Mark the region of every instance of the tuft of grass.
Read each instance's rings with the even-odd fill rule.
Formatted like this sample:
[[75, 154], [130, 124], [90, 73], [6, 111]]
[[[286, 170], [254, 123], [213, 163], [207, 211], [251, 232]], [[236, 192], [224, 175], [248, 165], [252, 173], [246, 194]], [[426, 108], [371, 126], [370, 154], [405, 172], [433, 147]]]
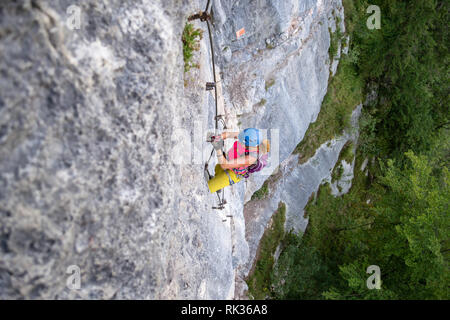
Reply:
[[[337, 181], [341, 179], [343, 174], [344, 170], [342, 163], [343, 160], [350, 164], [353, 162], [355, 156], [353, 152], [353, 149], [354, 145], [352, 141], [347, 141], [346, 143], [341, 150], [338, 160], [334, 169], [333, 170], [331, 177], [331, 182]], [[338, 186], [338, 189], [340, 189], [340, 186]]]
[[308, 218], [308, 211], [310, 206], [314, 204], [316, 197], [316, 192], [313, 192], [310, 196], [308, 200], [307, 204], [304, 209], [304, 214], [303, 216], [305, 219]]
[[340, 160], [344, 160], [348, 163], [350, 164], [353, 162], [354, 156], [355, 156], [353, 151], [354, 145], [352, 141], [348, 141], [343, 147], [340, 154]]
[[[355, 5], [354, 0], [343, 0], [343, 5], [345, 9], [345, 21], [344, 21], [346, 29], [346, 33], [353, 34], [354, 31], [357, 23], [361, 21], [360, 20], [361, 13], [358, 13], [355, 7]], [[363, 15], [365, 14], [364, 12]]]
[[263, 98], [259, 101], [258, 105], [260, 106], [264, 106], [266, 104], [267, 100]]
[[192, 67], [199, 67], [198, 64], [193, 63], [193, 59], [194, 51], [198, 51], [200, 47], [199, 43], [203, 36], [203, 30], [194, 28], [193, 24], [187, 23], [183, 31], [182, 38], [183, 46], [184, 68], [184, 72], [188, 72]]
[[269, 79], [268, 81], [266, 81], [265, 85], [265, 89], [266, 91], [275, 84], [275, 80], [273, 78]]
[[339, 161], [336, 166], [333, 170], [331, 177], [331, 182], [339, 181], [342, 177], [344, 170], [341, 161]]
[[264, 299], [271, 295], [271, 283], [272, 281], [271, 276], [275, 261], [274, 255], [277, 248], [283, 241], [285, 237], [285, 231], [284, 226], [286, 218], [286, 207], [284, 203], [280, 202], [277, 210], [273, 215], [269, 223], [269, 227], [266, 229], [260, 242], [256, 261], [253, 269], [246, 280], [249, 288], [249, 294], [255, 299]]
[[336, 31], [334, 34], [331, 30], [331, 28], [329, 28], [330, 38], [330, 42], [329, 53], [330, 61], [333, 61], [333, 58], [337, 55], [338, 51], [338, 43], [339, 39], [336, 34]]
[[299, 163], [305, 163], [309, 158], [313, 156], [318, 147], [322, 144], [338, 135], [342, 134], [344, 129], [350, 127], [350, 121], [352, 112], [357, 105], [363, 100], [363, 88], [364, 84], [363, 80], [357, 73], [353, 64], [349, 61], [346, 55], [341, 60], [336, 75], [330, 81], [327, 93], [323, 101], [320, 112], [316, 121], [310, 124], [303, 140], [297, 146], [293, 153], [300, 154]]
[[339, 47], [339, 43], [343, 38], [344, 34], [341, 31], [340, 26], [338, 23], [339, 19], [337, 19], [336, 24], [336, 31], [333, 33], [329, 27], [330, 39], [330, 45], [329, 50], [330, 62], [337, 56]]
[[270, 181], [266, 180], [260, 189], [255, 192], [254, 193], [251, 198], [251, 200], [259, 200], [263, 198], [268, 194], [269, 190], [268, 184], [269, 182]]

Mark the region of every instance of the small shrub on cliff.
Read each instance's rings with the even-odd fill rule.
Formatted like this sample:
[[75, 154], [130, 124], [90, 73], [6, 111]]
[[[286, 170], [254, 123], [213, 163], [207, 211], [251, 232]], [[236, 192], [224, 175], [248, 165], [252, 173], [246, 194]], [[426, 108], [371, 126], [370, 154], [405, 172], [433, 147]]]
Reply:
[[268, 181], [266, 180], [260, 189], [253, 193], [251, 200], [259, 200], [263, 198], [267, 195], [269, 191], [268, 186]]
[[200, 47], [199, 42], [202, 38], [204, 32], [200, 29], [195, 29], [193, 24], [187, 23], [184, 29], [182, 36], [183, 47], [184, 67], [184, 71], [187, 72], [193, 67], [198, 65], [194, 64], [192, 61], [194, 51], [198, 51]]

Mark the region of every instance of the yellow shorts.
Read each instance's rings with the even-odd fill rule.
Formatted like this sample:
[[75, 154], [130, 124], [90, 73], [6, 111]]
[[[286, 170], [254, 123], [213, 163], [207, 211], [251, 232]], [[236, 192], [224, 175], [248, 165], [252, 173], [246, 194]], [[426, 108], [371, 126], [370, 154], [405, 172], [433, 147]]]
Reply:
[[211, 179], [208, 182], [208, 186], [211, 193], [217, 192], [225, 187], [238, 182], [242, 179], [241, 177], [237, 175], [231, 170], [223, 170], [219, 163], [215, 167], [215, 176]]

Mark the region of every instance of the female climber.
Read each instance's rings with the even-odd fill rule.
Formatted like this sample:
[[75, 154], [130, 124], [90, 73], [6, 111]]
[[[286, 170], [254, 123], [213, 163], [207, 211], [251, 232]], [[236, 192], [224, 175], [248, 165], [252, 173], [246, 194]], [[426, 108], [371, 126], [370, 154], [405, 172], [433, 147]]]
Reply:
[[[249, 173], [260, 171], [266, 165], [267, 159], [267, 154], [270, 150], [270, 144], [268, 140], [263, 138], [261, 132], [257, 129], [249, 128], [239, 132], [225, 132], [218, 136], [209, 135], [208, 139], [212, 142], [218, 158], [218, 163], [215, 168], [215, 176], [208, 181], [208, 186], [211, 193], [217, 192], [227, 186], [238, 182], [248, 177]], [[224, 140], [230, 138], [237, 139], [225, 157], [222, 149], [224, 145]]]

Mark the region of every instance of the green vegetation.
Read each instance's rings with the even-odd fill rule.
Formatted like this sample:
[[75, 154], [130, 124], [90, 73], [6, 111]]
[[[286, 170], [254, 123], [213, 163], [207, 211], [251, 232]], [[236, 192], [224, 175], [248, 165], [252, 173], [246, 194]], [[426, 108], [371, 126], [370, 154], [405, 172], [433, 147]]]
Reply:
[[333, 59], [338, 53], [338, 45], [339, 39], [336, 35], [336, 34], [331, 31], [331, 28], [329, 28], [330, 38], [330, 42], [329, 53], [330, 61], [333, 61]]
[[266, 180], [263, 184], [261, 188], [253, 193], [251, 200], [259, 200], [263, 198], [268, 194], [269, 190], [268, 183], [269, 185], [269, 180]]
[[304, 138], [296, 148], [294, 152], [300, 154], [299, 159], [300, 163], [304, 163], [311, 157], [312, 157], [319, 146], [329, 140], [333, 139], [334, 137], [342, 134], [344, 129], [349, 127], [352, 112], [357, 105], [363, 101], [363, 89], [364, 83], [361, 77], [359, 77], [356, 71], [356, 66], [350, 62], [347, 56], [343, 56], [340, 61], [340, 65], [336, 74], [330, 81], [327, 93], [322, 104], [320, 112], [316, 121], [310, 124]]
[[266, 104], [267, 100], [263, 98], [262, 98], [258, 104], [260, 106], [264, 106]]
[[[380, 30], [370, 30], [366, 27], [368, 0], [344, 0], [347, 30], [350, 34], [349, 55], [341, 60], [337, 75], [330, 81], [329, 89], [317, 121], [310, 126], [304, 140], [297, 148], [305, 162], [319, 146], [343, 130], [348, 124], [348, 112], [362, 99], [363, 93], [371, 93], [374, 88], [377, 94], [370, 105], [364, 107], [360, 122], [360, 138], [357, 145], [355, 171], [351, 190], [341, 197], [331, 196], [329, 183], [322, 185], [315, 198], [311, 197], [305, 212], [310, 220], [304, 236], [285, 235], [280, 256], [271, 273], [270, 298], [281, 299], [450, 299], [449, 247], [450, 220], [448, 200], [450, 196], [450, 142], [448, 102], [448, 25], [449, 3], [445, 1], [417, 0], [408, 1], [374, 0], [370, 3], [381, 7], [382, 25]], [[366, 271], [371, 264], [381, 268], [381, 290], [369, 290], [365, 284], [369, 276]], [[340, 159], [353, 159], [353, 146], [347, 145], [341, 152]], [[365, 158], [371, 159], [367, 165], [368, 175], [358, 170]]]
[[[323, 276], [328, 274], [326, 267], [316, 249], [312, 249], [302, 245], [302, 236], [291, 233], [286, 236], [285, 246], [272, 273], [272, 288], [271, 297], [274, 299], [310, 299], [318, 295], [324, 290], [328, 288], [327, 278]], [[302, 272], [295, 272], [295, 270], [302, 270]]]
[[329, 52], [330, 61], [331, 63], [336, 56], [337, 56], [339, 47], [339, 42], [340, 42], [344, 39], [344, 35], [341, 30], [340, 23], [341, 25], [341, 20], [334, 10], [333, 11], [333, 15], [335, 18], [336, 28], [335, 32], [332, 32], [331, 28], [329, 28], [330, 39], [330, 43]]
[[377, 136], [372, 142], [375, 155], [381, 154], [384, 161], [391, 157], [399, 161], [406, 160], [404, 153], [411, 149], [419, 153], [430, 149], [433, 138], [439, 129], [449, 124], [448, 99], [449, 95], [448, 76], [449, 64], [448, 45], [448, 33], [449, 3], [445, 1], [423, 0], [415, 0], [410, 2], [381, 0], [371, 2], [379, 6], [382, 13], [382, 24], [380, 30], [369, 30], [365, 24], [368, 15], [363, 12], [370, 2], [362, 0], [344, 1], [344, 5], [354, 2], [350, 20], [354, 31], [350, 49], [359, 51], [358, 72], [370, 87], [375, 87], [379, 98], [366, 110], [376, 121], [374, 130]]
[[[353, 150], [354, 146], [352, 142], [348, 141], [343, 147], [340, 153], [338, 160], [334, 169], [331, 175], [331, 182], [339, 181], [342, 177], [344, 170], [342, 163], [343, 160], [348, 163], [350, 164], [353, 162], [354, 156]], [[338, 185], [337, 187], [340, 192], [341, 187]]]
[[265, 85], [265, 89], [266, 91], [275, 84], [275, 80], [273, 78], [269, 79], [268, 81], [266, 81]]
[[[433, 161], [429, 156], [417, 156], [408, 151], [407, 156], [409, 163], [402, 168], [390, 160], [378, 184], [370, 184], [370, 179], [360, 172], [355, 182], [358, 186], [342, 197], [332, 197], [328, 184], [322, 186], [316, 200], [311, 202], [308, 208], [309, 224], [305, 235], [294, 242], [283, 251], [273, 272], [275, 292], [274, 297], [286, 299], [376, 299], [449, 299], [448, 248], [449, 236], [448, 201], [450, 194], [448, 169], [437, 166], [443, 159]], [[382, 290], [368, 290], [366, 286], [368, 276], [366, 272], [367, 266], [377, 264], [381, 269]], [[370, 188], [361, 188], [369, 183]]]
[[271, 276], [271, 271], [273, 268], [275, 262], [274, 257], [275, 252], [279, 244], [283, 241], [285, 234], [284, 228], [286, 207], [284, 203], [280, 202], [278, 209], [272, 216], [271, 221], [260, 242], [260, 246], [258, 252], [259, 253], [254, 268], [247, 279], [247, 283], [249, 287], [249, 292], [254, 299], [263, 299], [270, 295], [271, 288], [270, 286], [272, 281]]
[[342, 177], [344, 170], [343, 166], [342, 165], [341, 161], [338, 161], [332, 173], [331, 178], [331, 182], [339, 181]]
[[332, 60], [337, 56], [339, 47], [339, 42], [343, 39], [343, 35], [340, 29], [338, 24], [337, 25], [335, 32], [332, 32], [330, 27], [329, 29], [330, 37], [330, 44], [329, 51], [330, 61], [334, 61]]
[[200, 29], [195, 29], [193, 24], [187, 23], [183, 31], [182, 38], [183, 46], [184, 68], [184, 72], [188, 72], [192, 67], [198, 67], [198, 64], [194, 64], [192, 60], [193, 58], [194, 51], [198, 51], [200, 47], [199, 42], [202, 38], [204, 32]]
[[348, 163], [350, 164], [352, 163], [354, 159], [354, 155], [353, 151], [354, 145], [352, 141], [348, 141], [343, 147], [340, 154], [340, 159], [338, 160], [344, 160]]

